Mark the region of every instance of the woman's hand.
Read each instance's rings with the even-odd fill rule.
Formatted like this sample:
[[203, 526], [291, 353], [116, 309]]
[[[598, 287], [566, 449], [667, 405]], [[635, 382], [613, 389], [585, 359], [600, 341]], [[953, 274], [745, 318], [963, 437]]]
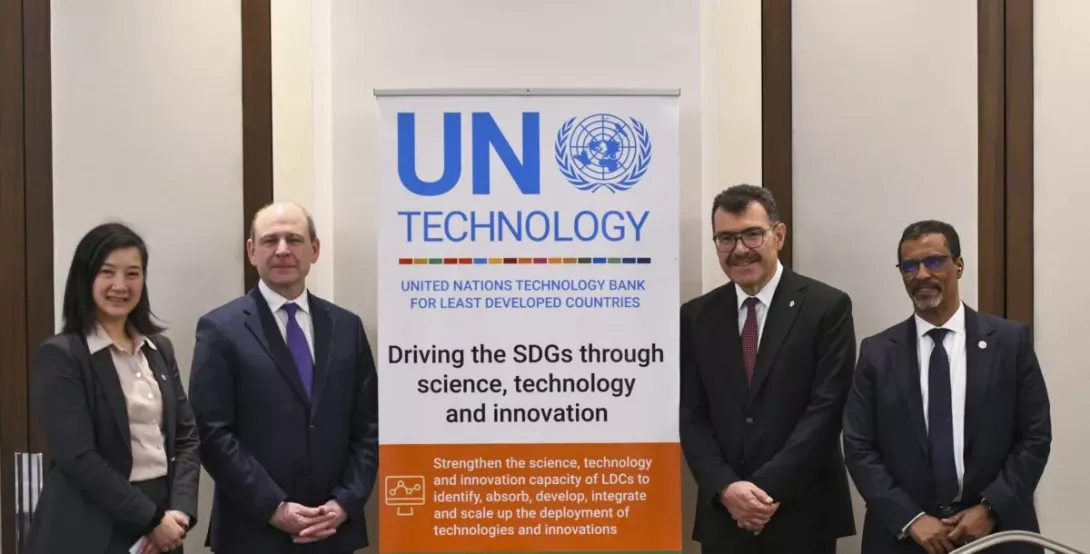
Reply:
[[181, 546], [187, 532], [188, 516], [180, 512], [172, 510], [165, 513], [160, 523], [147, 537], [149, 540], [159, 552], [169, 552]]
[[143, 541], [140, 550], [138, 554], [160, 554], [159, 548], [155, 546], [155, 543], [151, 541], [150, 534], [142, 539]]

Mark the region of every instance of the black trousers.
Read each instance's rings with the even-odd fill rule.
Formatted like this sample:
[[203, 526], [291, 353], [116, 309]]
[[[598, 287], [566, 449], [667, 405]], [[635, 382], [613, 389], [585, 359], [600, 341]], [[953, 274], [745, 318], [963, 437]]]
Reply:
[[785, 545], [773, 545], [761, 543], [755, 541], [743, 548], [733, 548], [719, 547], [712, 545], [702, 545], [702, 554], [836, 554], [837, 540], [832, 540], [813, 543], [805, 543]]
[[[168, 509], [170, 493], [166, 477], [133, 483], [131, 484], [145, 494], [158, 506], [164, 509]], [[128, 554], [134, 543], [142, 537], [138, 535], [135, 536], [123, 530], [115, 528], [105, 554]], [[183, 549], [179, 547], [168, 554], [181, 554]]]

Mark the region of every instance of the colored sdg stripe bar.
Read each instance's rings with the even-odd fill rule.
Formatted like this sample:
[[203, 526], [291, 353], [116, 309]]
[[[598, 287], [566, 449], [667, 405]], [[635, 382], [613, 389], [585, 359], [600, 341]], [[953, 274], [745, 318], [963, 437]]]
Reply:
[[621, 257], [559, 257], [537, 258], [505, 258], [398, 258], [399, 265], [542, 265], [603, 264], [651, 264], [651, 258]]

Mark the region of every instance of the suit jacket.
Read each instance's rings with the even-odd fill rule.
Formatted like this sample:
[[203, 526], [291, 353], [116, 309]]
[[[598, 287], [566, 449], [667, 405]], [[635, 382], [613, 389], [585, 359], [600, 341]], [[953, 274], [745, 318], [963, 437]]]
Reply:
[[[376, 479], [378, 457], [377, 372], [360, 317], [310, 294], [315, 360], [312, 398], [306, 395], [289, 350], [265, 299], [256, 286], [249, 294], [216, 309], [200, 318], [189, 391], [200, 430], [202, 461], [216, 484], [208, 543], [217, 554], [260, 552], [266, 554], [349, 552], [369, 545], [363, 509]], [[268, 524], [280, 502], [289, 501], [314, 507], [336, 498], [349, 517], [330, 538], [307, 545], [294, 545], [289, 535]]]
[[[739, 335], [737, 294], [734, 284], [727, 284], [684, 304], [681, 309], [680, 368], [681, 373], [680, 434], [682, 448], [700, 489], [692, 538], [709, 546], [742, 553], [758, 542], [772, 544], [835, 540], [855, 533], [850, 491], [838, 440], [844, 402], [849, 390], [855, 354], [855, 340], [851, 301], [847, 294], [785, 268], [767, 314], [751, 386], [746, 383]], [[739, 480], [752, 482], [782, 504], [758, 538], [739, 527], [717, 497], [724, 488]]]
[[[1032, 497], [1050, 454], [1051, 432], [1049, 398], [1026, 325], [975, 312], [966, 306], [965, 321], [967, 368], [964, 432], [964, 475], [962, 505], [971, 506], [986, 498], [997, 514], [998, 530], [1040, 531]], [[921, 394], [915, 319], [910, 318], [862, 342], [853, 389], [845, 410], [843, 439], [847, 466], [867, 506], [862, 540], [864, 552], [916, 553], [925, 551], [910, 538], [897, 539], [905, 525], [922, 512], [939, 517], [934, 482], [929, 465], [928, 440]], [[1022, 545], [1002, 545], [988, 552], [1042, 552], [1037, 548]]]
[[126, 401], [108, 348], [91, 354], [82, 335], [67, 332], [48, 339], [38, 348], [32, 364], [31, 387], [32, 400], [48, 447], [49, 467], [28, 535], [28, 554], [104, 553], [115, 526], [137, 534], [145, 534], [155, 528], [164, 510], [178, 510], [190, 516], [191, 526], [196, 520], [200, 467], [196, 427], [180, 377], [171, 342], [164, 336], [151, 336], [159, 350], [144, 345], [143, 351], [160, 387], [163, 403], [163, 427], [168, 464], [170, 506], [157, 506], [128, 480], [133, 464]]

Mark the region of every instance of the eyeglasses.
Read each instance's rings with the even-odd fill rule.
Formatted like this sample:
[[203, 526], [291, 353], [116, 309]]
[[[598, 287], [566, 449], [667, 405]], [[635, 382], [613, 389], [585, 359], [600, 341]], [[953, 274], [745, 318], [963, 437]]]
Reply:
[[756, 227], [747, 229], [740, 233], [732, 233], [722, 232], [715, 235], [713, 239], [719, 251], [725, 253], [733, 252], [736, 247], [739, 240], [748, 248], [753, 249], [759, 248], [764, 244], [765, 236], [769, 229]]
[[952, 256], [946, 255], [936, 255], [918, 259], [903, 260], [895, 266], [904, 274], [913, 274], [917, 272], [922, 264], [930, 271], [936, 271], [942, 269], [946, 262]]

